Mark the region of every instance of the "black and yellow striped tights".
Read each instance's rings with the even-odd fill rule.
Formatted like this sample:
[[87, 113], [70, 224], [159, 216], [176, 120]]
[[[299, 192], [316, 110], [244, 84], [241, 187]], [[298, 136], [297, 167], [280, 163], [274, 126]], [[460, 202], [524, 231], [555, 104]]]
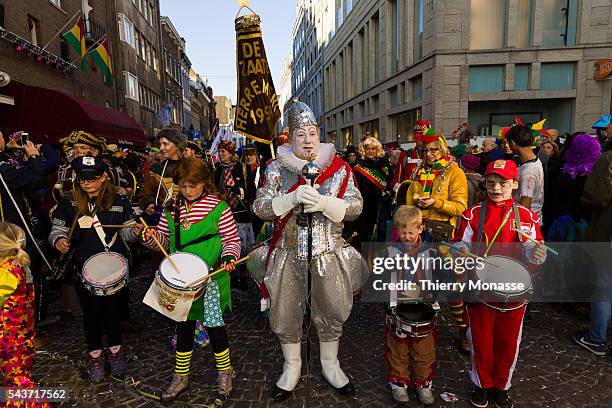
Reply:
[[[177, 323], [176, 330], [177, 336], [175, 373], [182, 375], [189, 375], [190, 364], [193, 351], [194, 337], [196, 322], [190, 319], [189, 321]], [[231, 366], [230, 359], [229, 342], [228, 342], [226, 329], [223, 325], [222, 327], [207, 328], [215, 358], [217, 371], [223, 371], [230, 370]]]

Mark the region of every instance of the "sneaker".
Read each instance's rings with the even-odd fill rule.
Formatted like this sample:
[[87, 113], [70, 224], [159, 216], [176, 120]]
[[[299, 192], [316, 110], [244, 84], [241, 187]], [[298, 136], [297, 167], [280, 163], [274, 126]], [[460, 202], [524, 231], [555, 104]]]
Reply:
[[174, 400], [183, 392], [189, 388], [189, 384], [188, 375], [180, 375], [174, 372], [173, 378], [171, 383], [164, 393], [162, 394], [161, 399], [164, 402], [169, 402]]
[[494, 395], [495, 407], [500, 408], [511, 408], [513, 407], [513, 403], [509, 396], [509, 394], [507, 390], [494, 390]]
[[489, 396], [487, 390], [479, 387], [475, 387], [474, 390], [470, 396], [470, 401], [473, 406], [479, 408], [483, 408], [488, 407], [489, 403]]
[[398, 403], [405, 403], [409, 402], [409, 397], [408, 390], [405, 386], [401, 385], [397, 385], [393, 383], [390, 383], [390, 386], [393, 400]]
[[124, 354], [122, 349], [117, 352], [118, 353], [113, 353], [109, 351], [108, 356], [111, 368], [111, 375], [115, 378], [120, 379], [124, 379], [126, 374], [126, 363]]
[[427, 406], [433, 404], [435, 400], [434, 397], [432, 390], [428, 387], [429, 388], [417, 388], [417, 395], [419, 400], [422, 404]]
[[607, 346], [605, 342], [600, 343], [591, 341], [589, 337], [587, 332], [576, 332], [572, 337], [573, 341], [577, 344], [583, 347], [591, 352], [596, 355], [600, 356], [604, 356], [607, 352]]
[[87, 366], [89, 375], [90, 382], [93, 384], [99, 383], [104, 380], [105, 376], [105, 366], [104, 355], [102, 352], [99, 356], [95, 358], [88, 354]]
[[218, 373], [217, 383], [218, 385], [218, 394], [222, 396], [229, 396], [232, 390], [232, 378], [235, 376], [233, 368], [230, 368], [230, 370], [220, 371]]

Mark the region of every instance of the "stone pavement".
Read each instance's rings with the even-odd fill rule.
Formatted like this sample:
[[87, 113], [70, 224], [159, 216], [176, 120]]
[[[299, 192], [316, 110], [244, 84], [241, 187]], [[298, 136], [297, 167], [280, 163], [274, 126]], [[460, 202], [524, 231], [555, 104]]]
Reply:
[[[597, 357], [573, 344], [569, 337], [574, 330], [584, 327], [587, 323], [582, 317], [561, 310], [555, 305], [535, 304], [533, 312], [533, 319], [525, 324], [517, 369], [513, 381], [512, 394], [516, 407], [547, 407], [562, 408], [585, 407], [612, 407], [612, 356]], [[231, 361], [237, 372], [231, 399], [224, 403], [223, 407], [307, 407], [304, 369], [302, 379], [291, 399], [283, 403], [271, 403], [268, 392], [282, 370], [282, 355], [280, 347], [267, 322], [259, 312], [259, 299], [254, 288], [246, 297], [234, 297], [234, 312], [226, 318], [231, 347]], [[352, 378], [359, 393], [353, 398], [345, 398], [338, 395], [321, 379], [316, 340], [313, 346], [313, 355], [310, 405], [314, 407], [395, 407], [385, 381], [386, 369], [383, 353], [383, 305], [356, 302], [341, 342], [340, 359], [342, 366]], [[82, 364], [85, 348], [80, 319], [68, 319], [41, 330], [41, 334], [47, 341], [39, 351], [34, 368], [35, 379], [43, 386], [68, 387], [71, 401], [62, 405], [78, 407], [158, 407], [163, 405], [136, 392], [134, 388], [112, 379], [95, 386], [89, 385]], [[169, 338], [173, 333], [173, 326], [169, 320], [140, 303], [150, 279], [144, 275], [131, 279], [133, 316], [145, 324], [145, 329], [139, 334], [125, 334], [124, 341], [127, 351], [132, 357], [128, 365], [130, 375], [140, 383], [138, 389], [159, 395], [171, 377], [175, 357], [169, 348]], [[449, 324], [448, 315], [443, 314], [438, 325], [436, 375], [434, 390], [437, 407], [468, 407], [467, 398], [471, 389], [468, 376], [469, 360], [458, 353], [451, 343], [455, 332]], [[195, 352], [192, 365], [190, 390], [168, 407], [202, 407], [214, 402], [216, 374], [211, 349], [207, 347]], [[456, 394], [460, 398], [458, 403], [444, 403], [439, 396], [444, 391]], [[418, 407], [415, 394], [408, 406]]]

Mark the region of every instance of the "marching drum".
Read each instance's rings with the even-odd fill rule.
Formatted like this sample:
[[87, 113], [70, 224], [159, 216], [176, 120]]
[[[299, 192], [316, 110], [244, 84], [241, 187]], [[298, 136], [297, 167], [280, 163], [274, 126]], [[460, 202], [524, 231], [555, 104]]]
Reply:
[[438, 312], [432, 305], [425, 303], [399, 303], [396, 307], [391, 307], [390, 313], [387, 313], [387, 322], [392, 332], [398, 332], [412, 338], [422, 338], [428, 336], [434, 331]]
[[85, 288], [95, 295], [102, 296], [107, 296], [115, 294], [119, 291], [127, 284], [128, 276], [128, 261], [124, 256], [118, 253], [109, 251], [96, 254], [92, 256], [85, 262], [82, 270], [81, 279]]
[[526, 267], [521, 263], [509, 257], [496, 255], [485, 258], [489, 263], [485, 263], [482, 270], [475, 268], [474, 272], [476, 280], [476, 293], [480, 302], [487, 306], [499, 311], [506, 312], [517, 310], [528, 303], [528, 298], [532, 291], [532, 280], [531, 275]]
[[209, 272], [209, 268], [206, 262], [195, 254], [178, 252], [169, 256], [179, 270], [177, 271], [167, 258], [162, 261], [156, 273], [155, 279], [144, 298], [143, 302], [164, 315], [176, 321], [186, 321], [193, 302], [202, 296], [209, 280], [205, 280], [194, 286], [188, 287], [190, 283], [206, 276]]

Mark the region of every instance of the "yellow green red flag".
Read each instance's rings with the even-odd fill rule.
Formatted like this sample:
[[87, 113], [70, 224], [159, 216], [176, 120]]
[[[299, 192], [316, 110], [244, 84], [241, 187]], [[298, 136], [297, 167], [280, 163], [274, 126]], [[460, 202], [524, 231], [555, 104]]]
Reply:
[[85, 39], [85, 31], [83, 21], [84, 20], [80, 17], [72, 28], [62, 36], [73, 49], [79, 54], [81, 61], [81, 69], [86, 72], [88, 69], [87, 59], [86, 57], [87, 53], [87, 49]]
[[104, 75], [105, 79], [105, 83], [112, 86], [113, 76], [112, 64], [109, 52], [109, 45], [106, 37], [95, 49], [90, 52], [91, 57], [98, 66]]

